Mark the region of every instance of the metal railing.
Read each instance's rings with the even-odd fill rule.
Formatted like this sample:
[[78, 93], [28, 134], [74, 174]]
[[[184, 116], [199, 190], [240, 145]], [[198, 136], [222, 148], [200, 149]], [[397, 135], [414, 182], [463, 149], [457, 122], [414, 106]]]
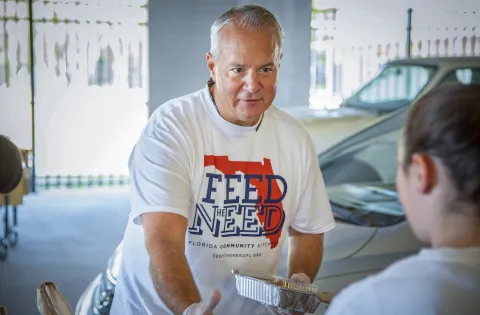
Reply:
[[58, 175], [51, 176], [49, 175], [37, 177], [37, 183], [36, 181], [37, 188], [44, 189], [56, 189], [63, 188], [74, 189], [97, 188], [127, 187], [130, 183], [128, 175], [115, 175], [111, 174], [109, 175], [68, 175], [64, 176]]

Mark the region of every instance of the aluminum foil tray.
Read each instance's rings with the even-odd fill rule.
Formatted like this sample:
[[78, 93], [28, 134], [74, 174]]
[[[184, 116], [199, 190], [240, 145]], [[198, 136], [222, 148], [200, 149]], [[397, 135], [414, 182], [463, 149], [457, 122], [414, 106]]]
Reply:
[[293, 310], [300, 312], [314, 313], [321, 303], [320, 299], [317, 295], [319, 290], [315, 285], [295, 282], [289, 279], [273, 275], [265, 274], [247, 270], [233, 270], [232, 272], [235, 276], [237, 293], [242, 296], [262, 303], [266, 305]]

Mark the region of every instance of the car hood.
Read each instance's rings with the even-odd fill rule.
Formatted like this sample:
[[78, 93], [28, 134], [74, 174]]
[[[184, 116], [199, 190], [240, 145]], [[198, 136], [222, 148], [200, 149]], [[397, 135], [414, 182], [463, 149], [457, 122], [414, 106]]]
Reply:
[[366, 109], [348, 108], [350, 107], [341, 106], [335, 109], [311, 109], [308, 107], [304, 106], [302, 107], [293, 107], [281, 108], [285, 111], [294, 117], [302, 121], [318, 120], [333, 119], [353, 117], [364, 117], [377, 116], [376, 112]]
[[[323, 262], [345, 259], [353, 256], [363, 248], [374, 236], [376, 232], [377, 228], [358, 226], [341, 222], [337, 222], [334, 228], [326, 233], [324, 237], [324, 253]], [[286, 240], [283, 245], [281, 254], [282, 256], [281, 264], [279, 268], [279, 274], [283, 275], [287, 275], [288, 249], [288, 240]]]
[[[347, 223], [340, 219], [340, 215], [336, 213], [334, 203], [338, 202], [345, 206], [365, 210], [398, 215], [397, 211], [402, 211], [395, 207], [391, 207], [391, 203], [399, 203], [391, 200], [396, 198], [396, 192], [391, 184], [377, 184], [347, 184], [335, 186], [327, 188], [328, 194], [334, 210], [334, 215], [336, 222], [335, 228], [325, 233], [324, 244], [324, 254], [323, 261], [326, 262], [338, 260], [343, 260], [354, 256], [360, 251], [373, 239], [377, 232], [377, 227], [359, 225]], [[287, 275], [288, 241], [286, 241], [282, 248], [282, 264], [279, 271], [282, 275]]]

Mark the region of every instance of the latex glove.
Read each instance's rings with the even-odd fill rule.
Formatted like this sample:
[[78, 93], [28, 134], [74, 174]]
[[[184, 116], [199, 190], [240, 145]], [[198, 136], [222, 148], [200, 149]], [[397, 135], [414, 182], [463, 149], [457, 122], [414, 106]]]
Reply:
[[[270, 306], [266, 307], [272, 314], [281, 315], [301, 315], [306, 314], [303, 312], [298, 312], [293, 310], [276, 307]], [[290, 279], [296, 282], [306, 283], [310, 284], [311, 282], [310, 278], [305, 274], [304, 273], [301, 273], [297, 274], [293, 274]]]
[[221, 293], [217, 290], [215, 290], [212, 295], [208, 301], [204, 301], [190, 305], [183, 313], [183, 315], [213, 315], [213, 311], [220, 301], [221, 299]]

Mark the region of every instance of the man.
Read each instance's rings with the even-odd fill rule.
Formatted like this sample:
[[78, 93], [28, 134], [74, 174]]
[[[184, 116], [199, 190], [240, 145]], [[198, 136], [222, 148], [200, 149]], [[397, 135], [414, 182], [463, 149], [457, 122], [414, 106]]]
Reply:
[[12, 142], [6, 137], [0, 134], [0, 194], [7, 194], [14, 190], [20, 182], [22, 177], [22, 163], [21, 156], [19, 150], [16, 145]]
[[111, 314], [269, 314], [267, 308], [261, 304], [237, 295], [232, 270], [244, 268], [259, 272], [277, 273], [282, 246], [288, 234], [289, 240], [288, 277], [309, 283], [317, 274], [323, 256], [323, 234], [334, 227], [334, 221], [311, 139], [301, 124], [272, 105], [275, 96], [282, 44], [282, 30], [274, 16], [262, 6], [248, 5], [227, 10], [211, 27], [211, 50], [206, 56], [210, 79], [205, 89], [167, 102], [156, 110], [143, 132], [130, 158], [132, 213], [124, 238], [122, 263]]
[[480, 120], [480, 85], [447, 84], [429, 93], [416, 103], [408, 117], [398, 152], [397, 188], [407, 219], [415, 235], [425, 243], [431, 244], [431, 248], [421, 250], [418, 254], [395, 263], [383, 272], [350, 286], [334, 298], [327, 315], [338, 315], [369, 314], [373, 315], [412, 314], [444, 315], [451, 314], [473, 315], [480, 313]]

